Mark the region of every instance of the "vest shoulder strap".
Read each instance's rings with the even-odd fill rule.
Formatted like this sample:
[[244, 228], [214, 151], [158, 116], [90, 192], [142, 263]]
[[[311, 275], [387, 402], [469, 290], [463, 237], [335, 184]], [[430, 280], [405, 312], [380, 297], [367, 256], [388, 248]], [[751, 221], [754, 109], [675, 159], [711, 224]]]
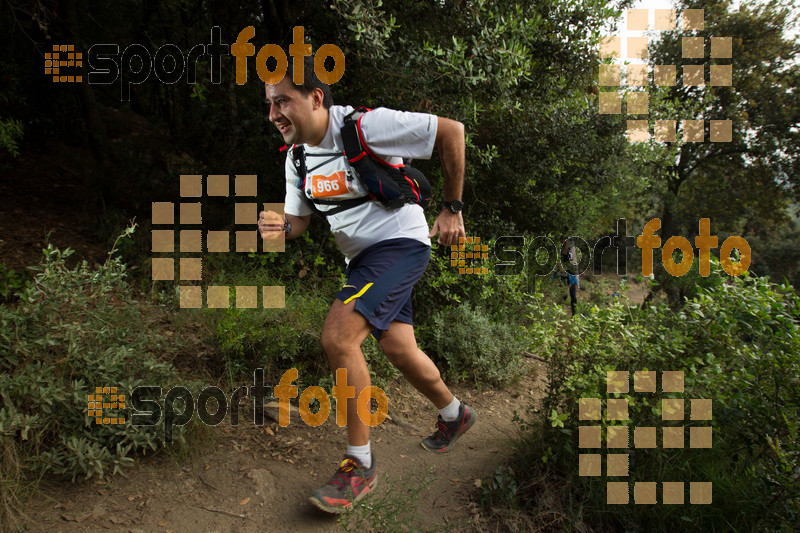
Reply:
[[295, 145], [289, 149], [293, 164], [297, 173], [300, 178], [300, 183], [299, 188], [303, 188], [305, 184], [307, 170], [306, 172], [305, 151], [303, 145]]
[[367, 155], [359, 135], [358, 128], [358, 120], [371, 109], [363, 107], [359, 107], [344, 117], [344, 124], [341, 129], [341, 133], [346, 157], [351, 163], [359, 160]]

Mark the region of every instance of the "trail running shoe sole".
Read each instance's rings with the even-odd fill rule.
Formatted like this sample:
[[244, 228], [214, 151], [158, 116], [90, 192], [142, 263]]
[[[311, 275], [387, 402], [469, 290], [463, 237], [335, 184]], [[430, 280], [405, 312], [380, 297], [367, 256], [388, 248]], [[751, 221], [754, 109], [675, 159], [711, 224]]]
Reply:
[[476, 419], [475, 412], [462, 402], [459, 408], [458, 418], [450, 422], [445, 422], [439, 415], [437, 422], [437, 431], [432, 435], [422, 440], [421, 445], [427, 450], [438, 453], [444, 453], [449, 451], [457, 440], [473, 425]]
[[376, 463], [373, 454], [371, 467], [365, 471], [353, 457], [345, 456], [338, 470], [327, 484], [313, 492], [309, 499], [311, 503], [321, 510], [329, 513], [340, 514], [351, 510], [355, 503], [363, 499], [377, 487], [378, 477], [375, 469]]

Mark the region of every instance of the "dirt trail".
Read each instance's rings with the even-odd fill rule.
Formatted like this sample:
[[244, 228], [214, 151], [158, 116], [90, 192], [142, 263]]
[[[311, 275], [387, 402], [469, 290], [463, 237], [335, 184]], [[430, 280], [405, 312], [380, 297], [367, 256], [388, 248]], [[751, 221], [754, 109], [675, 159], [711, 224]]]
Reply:
[[[75, 485], [41, 485], [41, 493], [28, 506], [27, 513], [31, 520], [26, 526], [32, 531], [248, 531], [341, 531], [334, 516], [318, 510], [307, 501], [309, 494], [333, 475], [346, 445], [346, 429], [335, 426], [335, 414], [322, 427], [308, 427], [294, 412], [289, 427], [281, 428], [269, 419], [263, 428], [244, 423], [235, 429], [224, 423], [213, 430], [211, 443], [187, 461], [177, 461], [165, 456], [143, 459], [127, 476]], [[425, 526], [473, 522], [479, 510], [473, 500], [479, 490], [474, 482], [494, 472], [499, 462], [510, 454], [509, 439], [515, 436], [514, 409], [521, 413], [543, 390], [541, 378], [530, 375], [507, 390], [479, 392], [464, 386], [453, 387], [454, 393], [477, 411], [477, 422], [448, 454], [434, 454], [421, 448], [419, 440], [433, 432], [436, 410], [420, 395], [404, 382], [393, 382], [387, 389], [391, 411], [403, 424], [387, 420], [372, 431], [371, 438], [381, 481], [374, 498], [394, 489], [398, 478], [422, 479], [431, 466], [435, 480], [419, 499], [416, 512]], [[531, 361], [532, 374], [543, 375]]]

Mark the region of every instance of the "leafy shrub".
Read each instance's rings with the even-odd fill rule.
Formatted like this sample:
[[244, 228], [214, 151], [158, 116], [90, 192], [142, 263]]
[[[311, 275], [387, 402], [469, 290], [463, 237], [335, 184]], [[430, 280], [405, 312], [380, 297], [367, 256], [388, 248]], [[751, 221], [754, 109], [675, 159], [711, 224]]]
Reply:
[[456, 307], [442, 310], [436, 313], [431, 321], [429, 349], [446, 363], [448, 379], [455, 382], [468, 379], [480, 384], [505, 385], [520, 375], [524, 369], [523, 353], [527, 345], [519, 327], [507, 322], [497, 322], [481, 307], [474, 307], [467, 302]]
[[18, 273], [13, 269], [9, 269], [4, 262], [0, 262], [0, 301], [9, 301], [15, 298], [17, 294], [23, 289], [29, 286], [31, 281], [31, 277], [28, 272]]
[[[203, 258], [204, 276], [210, 284], [254, 286], [285, 286], [285, 307], [281, 309], [239, 309], [232, 307], [225, 309], [207, 309], [202, 312], [202, 320], [211, 333], [220, 356], [220, 367], [211, 369], [213, 374], [227, 377], [231, 385], [243, 378], [251, 377], [255, 368], [263, 368], [268, 376], [279, 375], [290, 368], [298, 368], [301, 380], [315, 379], [322, 373], [329, 374], [328, 365], [320, 343], [320, 334], [324, 318], [331, 303], [333, 294], [339, 290], [341, 270], [336, 266], [329, 265], [324, 258], [312, 255], [321, 248], [301, 239], [284, 253], [250, 254], [246, 256], [211, 254]], [[229, 302], [235, 302], [235, 296], [232, 288]]]
[[391, 364], [375, 339], [370, 335], [362, 345], [362, 350], [368, 364], [372, 385], [385, 388], [390, 380], [402, 376], [398, 369]]
[[473, 260], [475, 266], [486, 266], [490, 273], [477, 275], [459, 274], [458, 268], [451, 265], [450, 249], [439, 246], [434, 244], [429, 265], [426, 272], [415, 287], [412, 299], [416, 324], [424, 325], [437, 312], [443, 308], [464, 303], [481, 304], [488, 313], [498, 321], [514, 320], [524, 315], [525, 307], [524, 295], [528, 282], [525, 273], [505, 276], [496, 274], [495, 264], [494, 241], [482, 241], [489, 245], [489, 259]]
[[[75, 479], [81, 476], [88, 478], [119, 472], [133, 464], [133, 453], [159, 449], [162, 445], [163, 421], [152, 427], [125, 425], [98, 425], [87, 415], [87, 397], [99, 386], [115, 386], [126, 395], [138, 385], [172, 386], [180, 381], [171, 365], [160, 360], [158, 355], [174, 348], [147, 323], [147, 310], [135, 301], [125, 280], [127, 267], [116, 257], [95, 270], [90, 270], [85, 261], [71, 270], [64, 265], [72, 250], [59, 251], [49, 244], [32, 284], [19, 293], [20, 300], [15, 310], [0, 304], [0, 444], [4, 454], [0, 470], [4, 479], [38, 478], [46, 473]], [[13, 483], [7, 494], [4, 482], [3, 499], [6, 503], [15, 500]], [[175, 439], [184, 443], [184, 428], [176, 428]]]
[[[679, 308], [685, 300], [690, 300], [696, 297], [702, 290], [706, 290], [721, 286], [726, 275], [723, 271], [721, 275], [701, 276], [699, 271], [700, 259], [698, 254], [694, 254], [692, 264], [688, 271], [682, 276], [673, 276], [666, 271], [663, 266], [660, 268], [657, 281], [669, 289], [676, 290], [681, 300], [675, 303], [674, 309]], [[673, 260], [676, 264], [680, 263], [683, 253], [676, 249], [673, 253]]]
[[[307, 294], [288, 297], [285, 309], [232, 309], [213, 311], [214, 315], [211, 319], [216, 325], [216, 338], [224, 366], [223, 370], [233, 385], [238, 379], [247, 378], [255, 368], [264, 368], [266, 375], [281, 377], [282, 373], [290, 368], [298, 368], [299, 380], [324, 387], [333, 385], [332, 374], [320, 341], [323, 322], [330, 304], [330, 299]], [[391, 365], [376, 341], [370, 335], [362, 346], [373, 384], [382, 387], [391, 379], [400, 375], [396, 368]]]
[[292, 367], [298, 368], [301, 377], [314, 376], [327, 371], [327, 362], [320, 341], [321, 328], [331, 300], [310, 294], [287, 294], [285, 309], [238, 309], [210, 310], [205, 313], [215, 326], [217, 345], [225, 365], [225, 372], [233, 379], [249, 374], [256, 368], [263, 368], [267, 374], [278, 374]]
[[752, 262], [751, 271], [763, 276], [768, 276], [775, 282], [786, 280], [796, 288], [800, 286], [800, 223], [795, 222], [770, 228], [757, 235], [748, 235], [747, 239], [752, 251]]
[[14, 119], [10, 119], [0, 118], [0, 148], [8, 151], [13, 157], [17, 157], [19, 154], [19, 142], [23, 136], [24, 129], [22, 122]]
[[[546, 511], [560, 510], [575, 523], [582, 521], [602, 529], [662, 531], [672, 530], [680, 522], [682, 529], [703, 531], [735, 528], [743, 530], [789, 530], [800, 521], [800, 483], [798, 479], [800, 398], [800, 302], [792, 288], [748, 275], [704, 288], [676, 314], [664, 305], [626, 308], [620, 304], [602, 308], [594, 307], [578, 319], [550, 326], [550, 332], [559, 331], [560, 340], [548, 344], [549, 389], [545, 398], [531, 412], [515, 467], [521, 485], [516, 502], [530, 516], [544, 516]], [[634, 371], [639, 370], [682, 370], [685, 374], [685, 393], [649, 393], [611, 394], [607, 396], [628, 399], [630, 419], [619, 423], [635, 428], [669, 425], [661, 422], [661, 400], [672, 397], [684, 398], [689, 413], [689, 398], [707, 398], [713, 401], [713, 421], [684, 420], [684, 426], [712, 426], [714, 446], [710, 449], [632, 449], [629, 481], [712, 481], [714, 505], [653, 506], [637, 505], [607, 507], [604, 477], [578, 477], [578, 399], [585, 397], [605, 398], [607, 370]], [[715, 261], [711, 276], [725, 276]]]

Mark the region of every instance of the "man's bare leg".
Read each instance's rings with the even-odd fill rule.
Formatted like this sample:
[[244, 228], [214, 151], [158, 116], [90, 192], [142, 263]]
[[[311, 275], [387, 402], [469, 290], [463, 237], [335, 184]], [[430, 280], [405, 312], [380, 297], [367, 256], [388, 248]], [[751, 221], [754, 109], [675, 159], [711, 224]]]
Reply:
[[371, 384], [369, 373], [361, 347], [362, 343], [373, 328], [361, 314], [355, 310], [355, 303], [345, 304], [336, 298], [327, 315], [322, 330], [322, 344], [335, 376], [337, 369], [344, 368], [347, 372], [347, 385], [355, 387], [355, 397], [347, 399], [347, 418], [348, 440], [350, 445], [359, 446], [366, 445], [369, 440], [369, 427], [359, 418], [357, 410], [357, 399], [362, 390]]
[[439, 370], [430, 358], [418, 348], [412, 325], [393, 320], [389, 329], [382, 334], [379, 343], [390, 362], [399, 369], [407, 380], [439, 409], [443, 409], [455, 398], [441, 378]]
[[395, 321], [390, 324], [389, 330], [382, 335], [380, 341], [381, 346], [391, 363], [400, 370], [409, 382], [435, 405], [439, 412], [436, 432], [421, 442], [422, 446], [427, 450], [440, 453], [449, 451], [457, 439], [475, 423], [475, 411], [456, 399], [444, 383], [438, 370], [429, 357], [417, 347], [412, 325]]
[[363, 389], [370, 386], [370, 377], [360, 345], [373, 328], [362, 315], [355, 310], [355, 303], [345, 305], [341, 300], [336, 299], [330, 309], [323, 325], [322, 344], [334, 373], [340, 368], [347, 371], [347, 387], [353, 387], [354, 397], [346, 399], [347, 412], [348, 450], [336, 473], [329, 482], [313, 492], [309, 499], [317, 507], [327, 512], [338, 513], [344, 512], [375, 489], [378, 480], [375, 460], [369, 445], [369, 427], [358, 417], [357, 398]]

